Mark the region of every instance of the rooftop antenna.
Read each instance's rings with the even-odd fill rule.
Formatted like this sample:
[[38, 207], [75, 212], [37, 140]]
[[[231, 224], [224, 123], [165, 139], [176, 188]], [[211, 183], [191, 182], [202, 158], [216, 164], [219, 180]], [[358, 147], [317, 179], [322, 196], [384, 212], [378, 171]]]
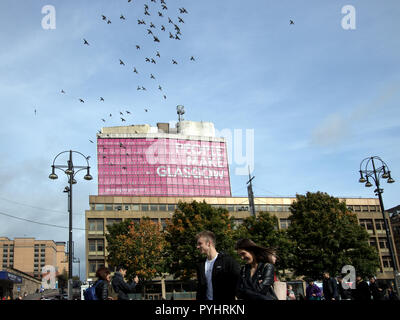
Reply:
[[184, 106], [180, 105], [179, 104], [176, 108], [177, 110], [178, 118], [178, 122], [177, 126], [178, 132], [179, 134], [180, 128], [180, 123], [183, 119], [184, 120], [182, 116], [185, 114]]

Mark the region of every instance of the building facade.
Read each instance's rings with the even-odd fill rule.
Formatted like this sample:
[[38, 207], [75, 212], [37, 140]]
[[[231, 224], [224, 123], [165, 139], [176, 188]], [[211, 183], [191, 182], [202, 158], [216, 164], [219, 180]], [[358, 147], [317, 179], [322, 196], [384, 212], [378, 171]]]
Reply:
[[19, 297], [23, 297], [25, 293], [28, 295], [33, 294], [39, 290], [41, 286], [42, 282], [38, 279], [31, 276], [30, 275], [15, 269], [8, 267], [0, 269], [0, 300], [4, 297], [9, 297], [13, 300]]
[[[392, 226], [393, 234], [392, 232], [393, 238], [393, 242], [395, 247], [396, 253], [398, 256], [400, 253], [400, 205], [397, 206], [392, 208], [385, 211], [390, 215], [390, 221]], [[397, 268], [400, 268], [399, 264]]]
[[68, 264], [67, 257], [65, 253], [65, 242], [56, 242], [52, 240], [37, 240], [34, 238], [15, 238], [14, 240], [4, 237], [0, 237], [0, 254], [2, 254], [2, 268], [13, 268], [36, 278], [40, 278], [42, 269], [44, 266], [49, 265], [54, 266], [57, 274], [61, 274], [68, 271]]

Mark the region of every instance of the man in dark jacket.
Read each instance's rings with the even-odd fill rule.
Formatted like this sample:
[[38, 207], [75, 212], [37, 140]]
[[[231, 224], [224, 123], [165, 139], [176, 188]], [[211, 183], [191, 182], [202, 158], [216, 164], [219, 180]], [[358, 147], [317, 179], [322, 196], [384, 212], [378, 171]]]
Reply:
[[128, 269], [125, 266], [121, 265], [119, 266], [118, 266], [112, 281], [112, 285], [114, 290], [118, 295], [118, 300], [130, 300], [128, 294], [128, 293], [132, 293], [135, 292], [136, 285], [139, 281], [138, 277], [137, 276], [135, 277], [133, 282], [129, 284], [125, 282], [124, 278]]
[[338, 300], [338, 296], [337, 283], [335, 279], [331, 277], [330, 276], [329, 272], [324, 272], [323, 277], [323, 294], [325, 298], [325, 300], [329, 301], [334, 300]]
[[350, 288], [346, 289], [343, 286], [343, 278], [341, 277], [337, 277], [338, 283], [338, 293], [340, 300], [351, 300], [352, 298], [351, 294], [351, 290]]
[[375, 277], [371, 277], [369, 280], [369, 287], [372, 297], [373, 300], [376, 301], [383, 300], [383, 289], [377, 286], [379, 285], [376, 282]]
[[217, 252], [215, 246], [216, 243], [215, 236], [211, 231], [203, 231], [196, 235], [197, 245], [197, 249], [203, 254], [207, 256], [206, 260], [197, 265], [197, 275], [198, 283], [196, 299], [199, 300], [212, 300], [216, 301], [227, 300], [231, 301], [235, 299], [237, 283], [239, 278], [240, 270], [239, 264], [233, 258], [226, 254]]
[[352, 295], [353, 295], [354, 300], [367, 301], [371, 300], [371, 293], [368, 284], [363, 280], [361, 276], [357, 276], [356, 279], [356, 290], [355, 288]]

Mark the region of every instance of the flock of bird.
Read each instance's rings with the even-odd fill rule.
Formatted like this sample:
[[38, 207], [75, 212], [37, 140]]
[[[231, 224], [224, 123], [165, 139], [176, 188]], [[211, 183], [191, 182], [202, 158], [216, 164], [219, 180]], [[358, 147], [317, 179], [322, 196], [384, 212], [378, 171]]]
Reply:
[[[144, 28], [143, 33], [148, 37], [153, 40], [152, 43], [156, 46], [163, 41], [163, 37], [170, 40], [179, 41], [182, 39], [182, 27], [185, 22], [183, 16], [190, 13], [183, 7], [178, 9], [178, 16], [173, 19], [168, 15], [169, 11], [167, 4], [165, 0], [150, 0], [151, 3], [161, 2], [156, 9], [156, 5], [145, 3], [144, 5], [143, 16], [135, 19], [140, 27]], [[125, 58], [121, 57], [116, 62], [120, 67], [129, 68], [133, 74], [137, 77], [141, 74], [147, 75], [146, 78], [158, 82], [158, 76], [154, 71], [150, 72], [143, 71], [137, 66], [128, 66]], [[133, 115], [130, 110], [120, 111], [118, 116], [108, 113], [107, 116], [99, 119], [104, 123], [112, 119], [119, 118], [122, 123], [126, 122], [128, 117]], [[156, 65], [161, 62], [161, 54], [158, 47], [152, 49], [154, 56], [144, 56], [143, 61], [147, 64], [152, 65]], [[63, 89], [59, 92], [63, 95], [68, 95], [81, 103], [85, 103], [86, 98], [80, 97], [76, 97], [68, 93]], [[114, 22], [105, 14], [101, 14], [99, 20], [104, 22], [106, 25], [110, 25]], [[154, 87], [160, 91], [163, 99], [166, 100], [167, 96], [162, 86], [158, 83]], [[148, 91], [148, 89], [142, 84], [137, 84], [136, 91]], [[134, 46], [138, 52], [142, 51], [144, 44], [135, 43]], [[119, 19], [122, 23], [130, 18], [125, 14], [120, 14]], [[83, 37], [83, 46], [91, 47], [91, 41]], [[173, 65], [179, 64], [176, 58], [171, 58], [169, 62]], [[193, 55], [188, 55], [187, 59], [191, 62], [197, 61]], [[106, 99], [100, 96], [97, 102], [104, 103]], [[160, 24], [156, 25], [153, 21], [154, 16]], [[289, 20], [289, 25], [294, 25], [294, 20]], [[150, 107], [144, 109], [145, 112], [149, 112]], [[90, 144], [95, 142], [89, 139]], [[133, 0], [127, 2], [133, 4]], [[36, 108], [33, 113], [37, 114]]]
[[[143, 16], [132, 19], [140, 28], [144, 28], [143, 31], [145, 37], [150, 37], [155, 47], [150, 46], [148, 40], [142, 42], [146, 43], [134, 43], [133, 46], [139, 54], [146, 47], [147, 52], [154, 51], [154, 56], [143, 56], [142, 60], [145, 64], [141, 63], [141, 67], [132, 65], [130, 67], [125, 58], [121, 56], [115, 64], [124, 68], [128, 68], [136, 78], [133, 79], [141, 81], [142, 75], [146, 78], [154, 81], [154, 89], [161, 94], [163, 101], [167, 100], [167, 95], [159, 81], [160, 76], [154, 70], [148, 71], [143, 69], [149, 69], [151, 65], [157, 65], [166, 60], [162, 58], [158, 45], [163, 41], [163, 37], [171, 40], [178, 41], [183, 38], [182, 31], [182, 27], [185, 22], [183, 17], [190, 13], [183, 7], [178, 9], [177, 17], [170, 18], [169, 14], [169, 10], [165, 0], [150, 0], [151, 3], [155, 3], [160, 2], [158, 8], [155, 4], [145, 3], [143, 10]], [[128, 116], [132, 116], [131, 111], [120, 111], [118, 117], [110, 113], [99, 120], [105, 123], [114, 119], [119, 118], [122, 123], [126, 123]], [[99, 20], [102, 21], [107, 25], [111, 25], [114, 21], [108, 14], [104, 13], [99, 16]], [[63, 95], [67, 95], [81, 103], [85, 103], [87, 98], [81, 97], [77, 97], [68, 93], [63, 89], [59, 92]], [[93, 47], [97, 45], [88, 38], [83, 38], [82, 41], [83, 46]], [[148, 88], [144, 85], [139, 83], [135, 88], [138, 91], [151, 91], [152, 88]], [[128, 14], [120, 14], [119, 19], [122, 23], [130, 19]], [[171, 65], [178, 65], [180, 61], [172, 56], [170, 60]], [[196, 59], [194, 55], [188, 55], [187, 61], [195, 63]], [[106, 99], [99, 97], [97, 102], [105, 102]], [[148, 112], [151, 107], [147, 107], [143, 111]], [[141, 62], [136, 56], [135, 61]], [[149, 68], [144, 67], [149, 63]], [[133, 0], [127, 2], [133, 4]], [[153, 21], [153, 16], [157, 19]], [[157, 20], [157, 24], [152, 22]], [[94, 141], [89, 139], [90, 143]]]

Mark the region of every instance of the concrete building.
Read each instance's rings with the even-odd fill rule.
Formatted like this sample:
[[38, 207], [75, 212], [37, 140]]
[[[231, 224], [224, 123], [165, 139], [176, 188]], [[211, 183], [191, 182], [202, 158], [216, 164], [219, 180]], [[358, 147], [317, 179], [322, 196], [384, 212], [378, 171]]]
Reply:
[[[107, 264], [106, 238], [107, 226], [128, 219], [138, 220], [144, 216], [159, 222], [164, 226], [166, 219], [170, 218], [176, 208], [178, 202], [204, 201], [212, 206], [226, 208], [239, 224], [250, 215], [248, 197], [232, 197], [231, 193], [226, 142], [224, 138], [216, 138], [213, 123], [182, 121], [174, 128], [164, 123], [159, 123], [156, 128], [148, 125], [138, 126], [103, 128], [97, 136], [98, 166], [99, 178], [98, 195], [89, 196], [90, 210], [85, 211], [86, 227], [86, 278], [93, 278], [97, 269]], [[379, 279], [393, 279], [393, 266], [386, 241], [378, 199], [343, 198], [349, 209], [357, 214], [360, 225], [364, 226], [370, 235], [370, 244], [378, 249], [380, 260]], [[289, 207], [296, 198], [286, 198], [260, 197], [255, 199], [256, 212], [267, 211], [277, 216], [279, 220], [279, 228], [287, 228], [289, 224]]]
[[20, 271], [13, 268], [2, 268], [0, 271], [0, 300], [4, 297], [10, 297], [11, 299], [15, 299], [20, 296], [23, 297], [24, 293], [28, 295], [34, 294], [36, 291], [40, 289], [42, 282], [38, 279], [31, 276], [30, 275]]
[[67, 257], [65, 253], [65, 242], [56, 242], [52, 240], [37, 240], [34, 238], [15, 238], [14, 240], [4, 237], [0, 237], [0, 254], [2, 253], [3, 258], [2, 263], [2, 268], [11, 268], [16, 269], [33, 277], [40, 278], [42, 268], [47, 265], [54, 266], [58, 275], [68, 271], [68, 266]]

